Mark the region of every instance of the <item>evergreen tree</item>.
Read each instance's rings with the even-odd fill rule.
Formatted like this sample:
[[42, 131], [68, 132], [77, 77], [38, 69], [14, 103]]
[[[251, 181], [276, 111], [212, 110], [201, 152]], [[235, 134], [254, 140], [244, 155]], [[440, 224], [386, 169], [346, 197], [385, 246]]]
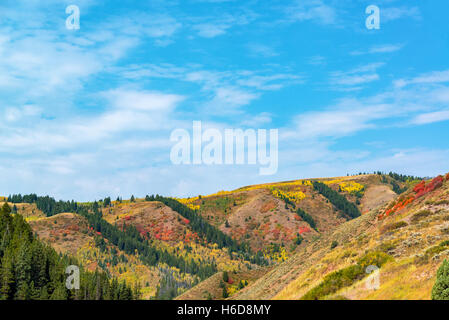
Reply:
[[432, 289], [431, 296], [432, 300], [449, 300], [449, 263], [447, 259], [445, 259], [439, 268], [437, 272], [437, 278], [435, 283]]

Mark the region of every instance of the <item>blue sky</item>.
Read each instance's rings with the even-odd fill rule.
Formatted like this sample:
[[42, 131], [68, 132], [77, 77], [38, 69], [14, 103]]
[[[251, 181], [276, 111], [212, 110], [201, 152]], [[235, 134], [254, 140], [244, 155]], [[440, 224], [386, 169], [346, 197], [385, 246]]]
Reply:
[[[449, 26], [446, 14], [449, 8], [447, 1], [351, 1], [347, 0], [255, 1], [212, 0], [156, 1], [7, 1], [0, 2], [0, 194], [27, 193], [49, 194], [62, 199], [92, 200], [110, 196], [142, 196], [153, 193], [177, 196], [204, 194], [251, 184], [307, 177], [337, 176], [362, 171], [385, 170], [424, 176], [430, 176], [449, 171]], [[260, 176], [257, 165], [220, 166], [175, 166], [170, 163], [170, 133], [177, 128], [191, 129], [194, 120], [202, 121], [204, 126], [218, 128], [274, 128], [279, 130], [279, 171], [273, 176]], [[71, 4], [78, 5], [81, 13], [79, 30], [67, 30], [65, 8]], [[380, 9], [380, 30], [367, 30], [365, 7], [376, 4]]]

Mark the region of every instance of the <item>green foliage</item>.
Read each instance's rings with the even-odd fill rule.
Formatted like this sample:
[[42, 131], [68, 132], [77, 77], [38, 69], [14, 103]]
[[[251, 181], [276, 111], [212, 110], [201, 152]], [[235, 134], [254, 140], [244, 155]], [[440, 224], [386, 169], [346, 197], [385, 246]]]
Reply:
[[306, 222], [310, 225], [310, 227], [316, 230], [316, 223], [311, 215], [310, 215], [300, 208], [298, 208], [296, 212], [297, 212], [298, 216], [299, 216]]
[[133, 299], [138, 297], [126, 283], [118, 283], [116, 279], [110, 280], [107, 274], [103, 272], [88, 272], [80, 268], [80, 290], [69, 290], [64, 286], [67, 276], [65, 272], [67, 265], [79, 265], [76, 260], [67, 256], [61, 256], [52, 248], [41, 242], [34, 237], [31, 227], [25, 221], [21, 215], [11, 215], [9, 207], [3, 206], [0, 212], [0, 300], [13, 300], [17, 299], [24, 300], [46, 299], [59, 300], [74, 299], [78, 300]]
[[437, 272], [437, 278], [431, 292], [431, 299], [434, 300], [449, 300], [449, 262], [445, 259], [439, 268]]
[[364, 256], [355, 264], [331, 273], [325, 276], [322, 282], [317, 286], [308, 291], [301, 299], [304, 300], [316, 300], [321, 299], [329, 295], [334, 293], [343, 288], [351, 285], [369, 275], [365, 271], [368, 266], [372, 265], [380, 267], [393, 258], [386, 253], [378, 251], [373, 251], [368, 253]]
[[222, 290], [222, 295], [224, 299], [228, 298], [229, 296], [228, 292], [227, 291], [226, 287], [225, 286]]
[[304, 239], [298, 232], [297, 234], [294, 242], [296, 245], [300, 245]]
[[229, 280], [229, 276], [227, 271], [224, 271], [223, 274], [223, 280], [224, 282], [228, 282]]
[[342, 211], [345, 216], [349, 219], [352, 219], [360, 216], [361, 214], [359, 210], [356, 205], [347, 200], [346, 197], [340, 194], [325, 184], [318, 181], [312, 181], [314, 189], [329, 200], [338, 210]]
[[332, 240], [331, 247], [330, 245], [331, 250], [338, 246], [338, 242], [334, 240], [333, 242]]
[[8, 197], [8, 202], [15, 203], [31, 203], [29, 204], [35, 203], [38, 209], [44, 212], [48, 216], [52, 216], [59, 213], [68, 212], [74, 212], [78, 209], [78, 204], [72, 200], [73, 201], [55, 201], [55, 199], [49, 196], [42, 197], [35, 194], [23, 195], [19, 194], [17, 195], [13, 195]]
[[174, 270], [166, 268], [161, 268], [161, 273], [162, 271], [163, 276], [158, 286], [157, 285], [157, 290], [156, 294], [154, 298], [156, 300], [171, 300], [177, 296], [181, 293], [194, 286], [197, 282], [192, 282], [185, 280], [177, 280], [175, 274]]

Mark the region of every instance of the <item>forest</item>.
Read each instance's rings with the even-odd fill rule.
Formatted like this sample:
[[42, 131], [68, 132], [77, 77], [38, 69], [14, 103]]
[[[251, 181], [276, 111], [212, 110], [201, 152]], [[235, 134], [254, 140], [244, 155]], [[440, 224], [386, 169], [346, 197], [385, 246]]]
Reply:
[[361, 214], [360, 210], [358, 209], [356, 205], [346, 199], [346, 197], [340, 194], [325, 184], [318, 181], [313, 181], [313, 185], [314, 189], [326, 198], [339, 210], [349, 219], [352, 219], [360, 216]]
[[12, 214], [9, 206], [6, 202], [0, 210], [0, 233], [1, 237], [0, 246], [0, 300], [7, 300], [120, 300], [138, 299], [140, 295], [138, 287], [133, 288], [124, 282], [120, 282], [115, 278], [111, 278], [105, 273], [101, 271], [87, 272], [80, 267], [80, 289], [66, 289], [66, 268], [70, 265], [80, 266], [74, 258], [64, 255], [60, 255], [51, 247], [41, 242], [35, 237], [29, 224], [18, 214]]

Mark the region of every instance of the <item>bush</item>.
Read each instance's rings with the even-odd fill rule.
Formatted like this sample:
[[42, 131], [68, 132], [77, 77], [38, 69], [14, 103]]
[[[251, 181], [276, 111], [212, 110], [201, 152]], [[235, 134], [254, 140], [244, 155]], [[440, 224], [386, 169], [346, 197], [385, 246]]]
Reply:
[[439, 268], [437, 272], [437, 278], [431, 292], [431, 299], [434, 300], [449, 300], [449, 262], [445, 259], [442, 264]]
[[301, 299], [304, 300], [317, 300], [322, 298], [328, 295], [336, 292], [340, 289], [344, 287], [348, 286], [352, 284], [356, 281], [362, 278], [364, 274], [364, 270], [360, 265], [356, 264], [340, 270], [331, 273], [326, 276], [320, 284], [312, 289], [304, 295]]
[[338, 242], [334, 240], [333, 242], [332, 240], [331, 247], [330, 246], [331, 250], [338, 246]]
[[373, 251], [368, 253], [359, 260], [357, 264], [333, 272], [325, 276], [322, 282], [317, 286], [308, 291], [301, 299], [304, 300], [317, 300], [334, 293], [343, 288], [351, 285], [369, 275], [365, 271], [369, 265], [374, 265], [380, 268], [384, 264], [393, 258], [384, 252], [377, 251]]
[[432, 214], [432, 212], [428, 210], [422, 210], [416, 213], [411, 217], [411, 221], [414, 222], [416, 222]]
[[229, 280], [229, 276], [227, 271], [224, 271], [223, 274], [223, 280], [224, 282], [228, 282]]
[[359, 260], [358, 263], [360, 265], [365, 269], [367, 267], [371, 265], [374, 265], [380, 268], [382, 266], [387, 262], [393, 258], [389, 255], [383, 252], [379, 251], [373, 251], [368, 253]]
[[382, 231], [382, 233], [399, 229], [404, 227], [408, 225], [405, 221], [400, 221], [392, 223], [383, 226]]

